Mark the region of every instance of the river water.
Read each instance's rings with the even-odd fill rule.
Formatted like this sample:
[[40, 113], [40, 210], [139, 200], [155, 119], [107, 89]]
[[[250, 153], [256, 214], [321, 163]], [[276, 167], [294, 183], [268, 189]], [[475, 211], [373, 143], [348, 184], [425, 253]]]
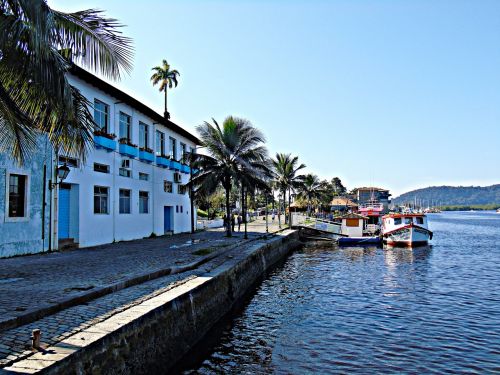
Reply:
[[282, 265], [271, 271], [244, 304], [229, 318], [218, 325], [181, 366], [181, 372], [188, 374], [237, 373], [259, 374], [390, 373], [419, 374], [442, 373], [500, 373], [500, 215], [492, 212], [456, 212], [429, 215], [430, 229], [434, 231], [432, 246], [414, 249], [338, 248], [328, 244], [309, 244], [302, 250], [291, 255]]

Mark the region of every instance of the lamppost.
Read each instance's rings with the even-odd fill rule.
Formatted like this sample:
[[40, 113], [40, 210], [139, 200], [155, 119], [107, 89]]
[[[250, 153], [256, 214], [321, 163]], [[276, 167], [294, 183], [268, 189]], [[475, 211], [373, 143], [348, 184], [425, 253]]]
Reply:
[[[56, 170], [56, 182], [49, 181], [50, 198], [52, 203], [52, 190], [55, 190], [67, 177], [70, 171], [69, 167], [65, 164], [62, 166], [58, 166]], [[49, 221], [49, 251], [52, 251], [52, 242], [54, 237], [52, 231], [53, 231], [52, 222], [53, 221], [52, 216], [52, 210], [56, 215], [58, 214], [58, 201], [57, 192], [56, 192], [53, 199], [53, 209], [50, 210]], [[54, 228], [57, 228], [57, 216], [55, 218], [55, 223]]]
[[[49, 181], [49, 189], [55, 189], [57, 185], [60, 185], [67, 177], [70, 171], [69, 167], [65, 164], [62, 166], [57, 167], [56, 172], [56, 182], [52, 183], [52, 181]], [[59, 179], [59, 182], [57, 182], [57, 179]]]

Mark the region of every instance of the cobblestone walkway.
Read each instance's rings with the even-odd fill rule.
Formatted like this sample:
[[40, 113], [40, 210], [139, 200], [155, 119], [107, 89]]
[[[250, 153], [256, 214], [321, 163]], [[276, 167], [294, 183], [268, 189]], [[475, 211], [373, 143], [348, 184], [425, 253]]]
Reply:
[[[4, 259], [0, 259], [0, 333], [4, 330], [34, 319], [33, 315], [45, 310], [55, 309], [70, 300], [82, 298], [90, 293], [116, 287], [135, 278], [161, 271], [168, 275], [169, 270], [181, 267], [201, 261], [216, 250], [241, 241], [242, 234], [237, 232], [234, 238], [225, 238], [221, 229], [189, 234], [182, 234], [169, 237], [162, 237], [132, 241], [61, 252]], [[261, 225], [249, 225], [249, 237], [261, 235], [265, 228]]]
[[[32, 355], [30, 336], [33, 329], [40, 329], [42, 333], [42, 345], [47, 346], [52, 345], [107, 318], [155, 296], [198, 275], [203, 274], [221, 265], [228, 259], [233, 257], [235, 251], [239, 252], [240, 247], [253, 240], [261, 237], [262, 232], [255, 230], [249, 233], [249, 240], [244, 242], [238, 233], [235, 238], [226, 239], [220, 231], [214, 231], [202, 233], [198, 233], [196, 239], [208, 239], [204, 242], [213, 242], [223, 239], [222, 244], [213, 257], [198, 268], [184, 272], [161, 277], [132, 286], [82, 304], [68, 308], [25, 325], [16, 328], [0, 331], [0, 375], [2, 372], [1, 368], [9, 366], [13, 362]], [[191, 254], [197, 250], [208, 248], [202, 245], [201, 241], [195, 245], [186, 246], [181, 248], [187, 253]], [[172, 245], [179, 244], [178, 246], [186, 244], [182, 235], [177, 238], [168, 238]], [[71, 253], [81, 252], [81, 249]]]

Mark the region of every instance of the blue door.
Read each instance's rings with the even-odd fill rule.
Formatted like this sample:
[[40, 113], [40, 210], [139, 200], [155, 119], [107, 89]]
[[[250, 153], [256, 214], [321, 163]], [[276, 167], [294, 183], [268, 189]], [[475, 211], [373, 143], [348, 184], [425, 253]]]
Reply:
[[69, 223], [70, 209], [70, 189], [64, 188], [59, 188], [59, 206], [58, 223], [58, 227], [59, 239], [64, 239], [69, 238], [69, 229], [70, 221]]
[[171, 214], [172, 212], [172, 207], [170, 206], [164, 206], [164, 232], [172, 231], [173, 229]]

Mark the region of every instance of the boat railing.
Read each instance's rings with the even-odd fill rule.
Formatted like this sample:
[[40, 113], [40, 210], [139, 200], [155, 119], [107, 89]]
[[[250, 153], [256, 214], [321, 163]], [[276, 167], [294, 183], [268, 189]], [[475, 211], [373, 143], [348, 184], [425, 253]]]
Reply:
[[308, 227], [336, 234], [341, 234], [341, 225], [340, 223], [325, 219], [306, 215], [298, 213], [294, 213], [292, 216], [292, 224], [294, 225]]
[[384, 207], [382, 203], [362, 203], [358, 205], [358, 210], [363, 209], [370, 209], [379, 210], [383, 210]]

